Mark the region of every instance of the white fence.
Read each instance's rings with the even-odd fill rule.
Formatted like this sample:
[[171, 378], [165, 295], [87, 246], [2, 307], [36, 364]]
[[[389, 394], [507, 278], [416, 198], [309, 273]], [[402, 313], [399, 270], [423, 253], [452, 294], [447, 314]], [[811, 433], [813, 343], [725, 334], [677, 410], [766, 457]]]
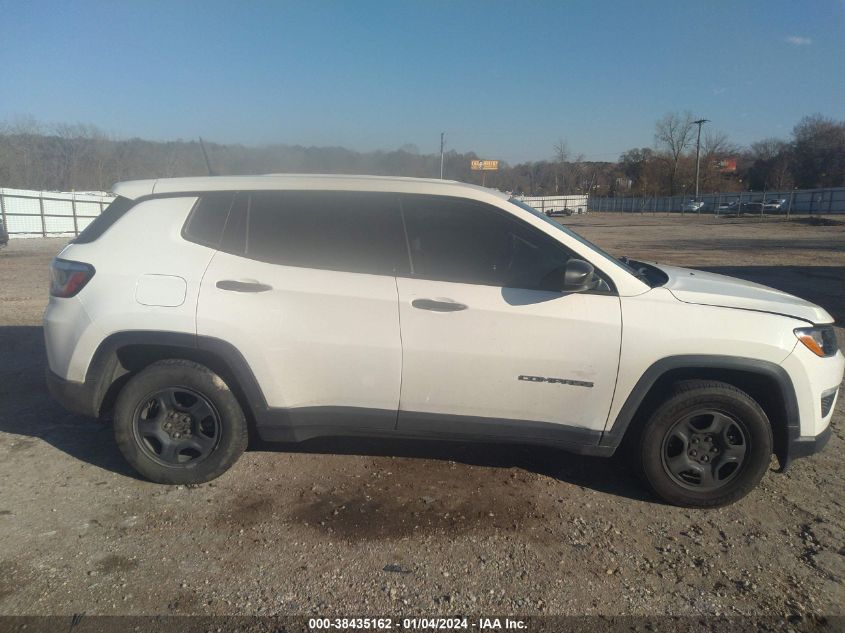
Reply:
[[586, 213], [588, 206], [588, 195], [564, 195], [562, 196], [525, 196], [520, 198], [520, 200], [540, 211], [546, 213], [563, 211], [568, 208], [573, 214]]
[[104, 192], [50, 192], [0, 188], [0, 216], [11, 238], [76, 236], [81, 231], [110, 204], [114, 196]]

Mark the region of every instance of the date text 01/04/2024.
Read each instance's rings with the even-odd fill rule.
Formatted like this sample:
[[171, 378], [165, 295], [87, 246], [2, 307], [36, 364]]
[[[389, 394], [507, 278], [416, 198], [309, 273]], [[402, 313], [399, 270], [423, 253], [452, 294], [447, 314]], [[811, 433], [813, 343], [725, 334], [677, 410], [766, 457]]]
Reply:
[[480, 630], [521, 630], [526, 628], [526, 624], [523, 620], [506, 618], [482, 618], [472, 621], [464, 617], [456, 618], [405, 618], [394, 620], [390, 618], [311, 618], [308, 622], [308, 628], [312, 630], [346, 630], [350, 629], [373, 630], [407, 629], [414, 630], [456, 630], [473, 628]]

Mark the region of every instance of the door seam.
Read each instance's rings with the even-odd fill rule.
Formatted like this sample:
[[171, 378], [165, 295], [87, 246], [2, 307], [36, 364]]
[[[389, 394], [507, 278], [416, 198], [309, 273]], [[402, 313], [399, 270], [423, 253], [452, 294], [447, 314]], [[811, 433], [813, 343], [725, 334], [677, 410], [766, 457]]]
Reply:
[[[399, 200], [399, 206], [400, 216], [402, 221], [403, 231], [406, 248], [409, 264], [409, 271], [411, 276], [414, 276], [415, 272], [414, 265], [406, 223], [402, 198], [400, 195]], [[397, 300], [398, 298], [398, 285], [397, 287]]]
[[396, 290], [396, 305], [399, 328], [400, 352], [400, 370], [399, 393], [397, 402], [396, 417], [394, 425], [394, 431], [398, 429], [399, 414], [402, 397], [402, 391], [404, 368], [404, 346], [402, 336], [401, 308], [400, 301], [400, 297], [398, 285], [398, 278], [394, 276], [394, 282]]
[[194, 333], [195, 337], [199, 337], [198, 328], [198, 316], [200, 301], [204, 280], [213, 261], [219, 252], [219, 250], [214, 250], [205, 267], [199, 281], [197, 288], [196, 299], [194, 313]]

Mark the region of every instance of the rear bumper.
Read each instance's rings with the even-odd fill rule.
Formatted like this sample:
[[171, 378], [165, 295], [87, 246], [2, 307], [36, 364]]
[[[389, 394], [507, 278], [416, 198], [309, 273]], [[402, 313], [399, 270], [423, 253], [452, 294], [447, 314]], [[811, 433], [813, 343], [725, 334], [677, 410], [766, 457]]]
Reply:
[[46, 374], [47, 387], [52, 397], [65, 408], [70, 411], [90, 417], [97, 417], [97, 410], [94, 384], [87, 382], [80, 383], [66, 380], [47, 369]]

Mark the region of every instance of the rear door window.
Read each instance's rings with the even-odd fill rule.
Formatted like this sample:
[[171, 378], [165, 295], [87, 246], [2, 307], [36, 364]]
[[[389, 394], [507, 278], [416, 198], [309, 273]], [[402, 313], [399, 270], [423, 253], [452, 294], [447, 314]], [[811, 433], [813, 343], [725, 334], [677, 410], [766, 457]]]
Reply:
[[[333, 192], [288, 191], [284, 192], [251, 192], [245, 211], [247, 230], [243, 254], [250, 258], [274, 264], [380, 275], [401, 275], [407, 273], [409, 266], [397, 196], [393, 194], [358, 192]], [[231, 238], [236, 249], [238, 228], [233, 220], [223, 243]]]

